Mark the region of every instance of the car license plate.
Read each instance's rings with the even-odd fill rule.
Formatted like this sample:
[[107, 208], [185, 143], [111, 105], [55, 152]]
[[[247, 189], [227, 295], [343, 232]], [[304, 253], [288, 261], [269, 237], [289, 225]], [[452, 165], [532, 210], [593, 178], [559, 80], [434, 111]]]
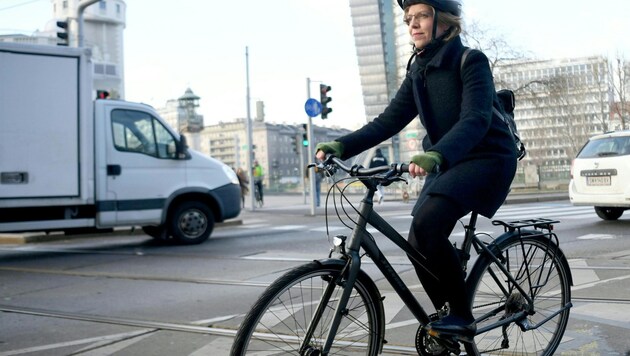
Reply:
[[610, 186], [611, 184], [611, 177], [609, 176], [597, 176], [593, 177], [586, 177], [586, 184], [590, 186]]

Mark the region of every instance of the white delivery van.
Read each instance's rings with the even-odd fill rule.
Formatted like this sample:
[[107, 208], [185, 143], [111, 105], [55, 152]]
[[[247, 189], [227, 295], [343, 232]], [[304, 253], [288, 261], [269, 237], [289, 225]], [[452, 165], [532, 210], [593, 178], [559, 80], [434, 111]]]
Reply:
[[95, 92], [92, 87], [92, 66], [88, 49], [37, 45], [28, 45], [0, 42], [0, 232], [47, 231], [85, 229], [105, 229], [122, 226], [142, 226], [145, 232], [155, 238], [172, 240], [185, 244], [201, 243], [209, 237], [215, 223], [238, 216], [240, 212], [240, 189], [236, 175], [231, 168], [216, 160], [187, 148], [185, 137], [173, 131], [149, 105], [114, 100], [94, 100]]

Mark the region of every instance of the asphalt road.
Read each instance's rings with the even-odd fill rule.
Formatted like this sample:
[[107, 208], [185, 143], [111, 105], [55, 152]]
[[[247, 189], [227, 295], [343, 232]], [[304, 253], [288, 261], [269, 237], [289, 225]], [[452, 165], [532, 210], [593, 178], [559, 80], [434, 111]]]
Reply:
[[[120, 230], [116, 234], [76, 237], [45, 242], [0, 245], [0, 355], [227, 355], [236, 329], [248, 309], [265, 287], [288, 269], [313, 259], [326, 257], [328, 248], [323, 207], [316, 209], [316, 216], [310, 216], [310, 208], [300, 195], [284, 196], [267, 195], [265, 207], [253, 211], [245, 210], [238, 219], [217, 227], [210, 240], [198, 246], [168, 246], [157, 244], [139, 231]], [[627, 355], [630, 350], [630, 236], [630, 213], [615, 222], [602, 222], [589, 207], [574, 207], [561, 195], [512, 197], [495, 218], [508, 220], [527, 216], [550, 217], [563, 221], [555, 229], [571, 266], [574, 282], [572, 290], [573, 307], [568, 327], [557, 354], [574, 355]], [[372, 265], [365, 265], [386, 298], [388, 355], [412, 354], [417, 323]], [[392, 244], [385, 241], [380, 246], [422, 303], [427, 301], [409, 262]], [[411, 204], [387, 198], [377, 209], [402, 233], [408, 228]], [[486, 219], [480, 219], [479, 232], [496, 233], [496, 228]], [[344, 227], [331, 218], [328, 230], [339, 231]], [[461, 230], [459, 226], [453, 234], [456, 241]]]

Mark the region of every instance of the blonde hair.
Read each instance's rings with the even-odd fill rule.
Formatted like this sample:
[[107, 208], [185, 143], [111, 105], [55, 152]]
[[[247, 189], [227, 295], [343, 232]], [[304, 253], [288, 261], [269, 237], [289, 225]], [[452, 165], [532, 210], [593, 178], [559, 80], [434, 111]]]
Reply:
[[444, 41], [448, 41], [457, 36], [462, 32], [462, 17], [456, 16], [448, 12], [440, 12], [438, 18], [438, 24], [442, 24], [450, 28], [450, 32], [444, 39]]

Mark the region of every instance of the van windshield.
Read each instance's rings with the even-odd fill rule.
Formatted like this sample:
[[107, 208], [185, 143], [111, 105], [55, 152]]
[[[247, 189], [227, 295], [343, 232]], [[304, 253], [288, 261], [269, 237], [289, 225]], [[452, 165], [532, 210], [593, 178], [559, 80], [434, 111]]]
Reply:
[[589, 141], [581, 150], [577, 157], [580, 158], [590, 158], [605, 157], [626, 155], [630, 155], [630, 136], [626, 136], [624, 137], [607, 137]]

